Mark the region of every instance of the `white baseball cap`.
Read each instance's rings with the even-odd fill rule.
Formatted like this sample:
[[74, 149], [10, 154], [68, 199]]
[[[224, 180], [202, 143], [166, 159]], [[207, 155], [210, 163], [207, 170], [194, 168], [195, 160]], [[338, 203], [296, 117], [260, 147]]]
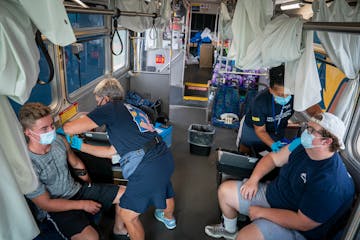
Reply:
[[318, 120], [314, 118], [311, 118], [311, 122], [312, 121], [318, 124], [332, 134], [337, 137], [338, 140], [340, 145], [340, 149], [345, 149], [345, 146], [343, 141], [346, 130], [346, 129], [345, 125], [342, 120], [333, 114], [331, 113], [325, 112], [323, 113], [322, 114], [322, 120]]

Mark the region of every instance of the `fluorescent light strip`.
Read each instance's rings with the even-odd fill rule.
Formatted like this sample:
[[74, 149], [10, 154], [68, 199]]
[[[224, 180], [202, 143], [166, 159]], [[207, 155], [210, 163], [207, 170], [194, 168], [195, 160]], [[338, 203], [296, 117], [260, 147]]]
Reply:
[[301, 3], [295, 3], [291, 4], [284, 4], [280, 6], [280, 9], [283, 10], [287, 10], [298, 9], [302, 7], [304, 5]]

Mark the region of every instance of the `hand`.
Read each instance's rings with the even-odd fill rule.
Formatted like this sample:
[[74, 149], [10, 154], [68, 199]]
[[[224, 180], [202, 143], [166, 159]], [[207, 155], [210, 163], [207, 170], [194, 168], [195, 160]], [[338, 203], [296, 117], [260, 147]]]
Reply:
[[258, 182], [254, 181], [253, 181], [250, 179], [248, 179], [240, 188], [240, 192], [242, 196], [245, 200], [251, 200], [256, 194], [258, 190]]
[[263, 207], [257, 206], [250, 206], [249, 209], [249, 217], [251, 221], [253, 221], [257, 219], [262, 218], [261, 213], [261, 209], [262, 211]]
[[280, 141], [276, 141], [278, 142], [274, 142], [271, 146], [272, 151], [276, 153], [276, 152], [280, 151], [281, 147], [282, 149], [283, 143]]
[[83, 140], [79, 137], [77, 135], [73, 135], [75, 136], [69, 137], [71, 136], [67, 137], [66, 138], [69, 143], [71, 147], [72, 148], [73, 148], [80, 151], [83, 143]]
[[78, 200], [81, 201], [81, 209], [85, 211], [94, 215], [99, 212], [99, 211], [101, 208], [101, 204], [97, 202], [90, 200]]
[[61, 127], [57, 129], [56, 132], [58, 134], [65, 136], [66, 135], [62, 127]]
[[297, 148], [301, 143], [301, 139], [299, 138], [294, 139], [289, 145], [288, 148], [290, 152], [291, 152]]

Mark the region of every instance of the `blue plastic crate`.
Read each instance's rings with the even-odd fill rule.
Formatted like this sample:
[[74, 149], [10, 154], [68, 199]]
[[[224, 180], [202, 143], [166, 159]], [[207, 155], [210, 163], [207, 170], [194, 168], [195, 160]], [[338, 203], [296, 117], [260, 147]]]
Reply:
[[156, 123], [155, 125], [155, 129], [160, 136], [161, 136], [163, 140], [167, 145], [168, 149], [169, 148], [171, 147], [172, 139], [172, 126], [169, 125], [165, 126], [164, 125], [160, 123]]

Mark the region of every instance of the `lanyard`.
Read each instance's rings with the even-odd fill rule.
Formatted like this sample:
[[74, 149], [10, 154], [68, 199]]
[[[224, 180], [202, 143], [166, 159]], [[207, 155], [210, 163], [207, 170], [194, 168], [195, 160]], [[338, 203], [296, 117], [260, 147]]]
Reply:
[[275, 101], [273, 95], [272, 97], [272, 113], [274, 125], [275, 131], [275, 135], [277, 135], [277, 131], [281, 121], [283, 113], [284, 107], [283, 105], [280, 112], [280, 114], [279, 118], [276, 124], [275, 111]]

